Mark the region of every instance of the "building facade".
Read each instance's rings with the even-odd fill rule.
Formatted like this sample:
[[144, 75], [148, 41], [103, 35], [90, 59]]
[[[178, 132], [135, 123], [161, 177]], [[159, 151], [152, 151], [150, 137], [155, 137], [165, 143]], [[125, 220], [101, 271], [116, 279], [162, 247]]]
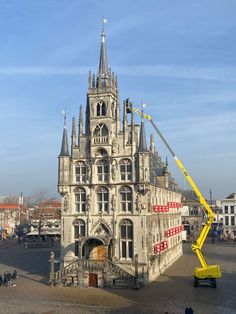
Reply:
[[223, 229], [224, 235], [226, 239], [230, 239], [234, 240], [236, 237], [236, 193], [232, 193], [227, 197], [226, 198], [221, 200], [222, 209], [223, 215]]
[[205, 214], [204, 216], [203, 206], [200, 202], [199, 199], [193, 190], [185, 190], [183, 191], [182, 200], [182, 224], [186, 233], [186, 240], [189, 241], [194, 242], [198, 237], [202, 229], [202, 226], [205, 224], [206, 218], [204, 219]]
[[28, 237], [33, 236], [37, 237], [40, 236], [60, 237], [61, 214], [61, 202], [55, 200], [48, 200], [50, 201], [45, 201], [36, 206], [35, 207], [31, 214], [29, 221], [30, 230], [27, 234]]
[[170, 175], [167, 162], [162, 162], [155, 148], [154, 137], [151, 135], [149, 148], [147, 144], [144, 122], [139, 125], [134, 122], [134, 115], [127, 111], [127, 102], [124, 102], [122, 114], [118, 90], [118, 80], [107, 64], [105, 35], [102, 30], [99, 68], [96, 76], [89, 73], [87, 100], [84, 127], [82, 106], [79, 113], [78, 132], [75, 118], [72, 119], [71, 150], [69, 151], [67, 135], [66, 116], [64, 120], [64, 127], [61, 150], [59, 157], [58, 190], [62, 197], [61, 236], [61, 259], [64, 263], [64, 267], [73, 261], [80, 260], [109, 261], [109, 269], [100, 273], [93, 264], [93, 270], [86, 268], [80, 279], [84, 285], [90, 285], [92, 276], [96, 276], [96, 285], [103, 286], [118, 278], [119, 273], [118, 269], [142, 278], [144, 283], [152, 280], [182, 255], [181, 229], [181, 194], [178, 186]]
[[28, 208], [22, 205], [9, 203], [0, 203], [0, 239], [7, 238], [12, 236], [16, 234], [17, 229], [20, 224], [27, 220], [28, 216]]

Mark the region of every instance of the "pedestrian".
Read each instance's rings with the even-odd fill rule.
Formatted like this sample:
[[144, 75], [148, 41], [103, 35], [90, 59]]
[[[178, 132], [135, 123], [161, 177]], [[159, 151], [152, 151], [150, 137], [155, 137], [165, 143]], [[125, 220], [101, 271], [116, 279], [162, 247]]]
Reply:
[[194, 313], [192, 308], [190, 307], [186, 307], [185, 310], [185, 314], [193, 314]]
[[7, 279], [7, 286], [10, 287], [12, 286], [12, 277], [10, 272], [9, 271], [6, 275]]
[[12, 275], [12, 279], [16, 280], [17, 278], [17, 271], [15, 269]]
[[3, 283], [3, 278], [1, 274], [0, 275], [0, 288]]
[[5, 271], [4, 276], [3, 282], [6, 287], [7, 285], [7, 276]]

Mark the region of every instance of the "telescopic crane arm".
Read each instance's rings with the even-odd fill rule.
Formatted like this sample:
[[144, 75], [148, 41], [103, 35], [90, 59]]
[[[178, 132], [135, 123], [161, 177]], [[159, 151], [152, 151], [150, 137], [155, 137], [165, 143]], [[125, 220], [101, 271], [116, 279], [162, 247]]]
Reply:
[[198, 197], [200, 202], [204, 207], [208, 218], [206, 223], [203, 228], [196, 242], [192, 244], [192, 250], [197, 254], [199, 261], [201, 265], [201, 268], [195, 268], [194, 276], [196, 281], [194, 283], [196, 287], [198, 284], [198, 280], [208, 279], [213, 281], [213, 286], [217, 286], [216, 285], [215, 279], [221, 277], [221, 273], [219, 265], [215, 265], [209, 266], [206, 261], [201, 250], [206, 238], [208, 233], [211, 228], [214, 218], [214, 214], [205, 199], [196, 185], [181, 162], [172, 149], [154, 122], [151, 116], [138, 109], [133, 107], [131, 102], [127, 101], [127, 110], [135, 112], [139, 114], [143, 118], [147, 119], [152, 125], [158, 134], [173, 157], [178, 166], [185, 176], [194, 191]]

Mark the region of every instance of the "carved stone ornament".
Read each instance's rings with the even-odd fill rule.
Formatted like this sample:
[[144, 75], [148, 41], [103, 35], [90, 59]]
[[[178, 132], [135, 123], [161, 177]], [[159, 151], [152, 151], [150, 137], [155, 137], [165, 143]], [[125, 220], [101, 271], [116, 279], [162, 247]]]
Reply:
[[86, 198], [86, 208], [88, 212], [90, 209], [90, 198], [91, 200], [89, 193]]

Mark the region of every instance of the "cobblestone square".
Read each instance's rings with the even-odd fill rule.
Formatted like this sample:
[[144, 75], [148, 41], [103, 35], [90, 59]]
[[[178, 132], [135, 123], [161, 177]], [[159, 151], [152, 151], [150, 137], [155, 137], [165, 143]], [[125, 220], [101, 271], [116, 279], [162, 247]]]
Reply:
[[[235, 259], [236, 245], [232, 243], [207, 243], [204, 247], [205, 254], [210, 264], [220, 264], [222, 271], [222, 279], [218, 280], [217, 290], [206, 286], [194, 288], [192, 274], [194, 267], [198, 265], [197, 257], [192, 253], [190, 244], [184, 244], [184, 255], [154, 282], [140, 290], [105, 289], [68, 287], [51, 287], [47, 285], [50, 267], [49, 258], [51, 248], [33, 248], [25, 249], [22, 244], [18, 245], [14, 240], [5, 240], [0, 243], [0, 272], [17, 270], [18, 274], [16, 287], [9, 288], [4, 286], [0, 286], [0, 313], [14, 313], [25, 314], [42, 313], [46, 314], [67, 313], [169, 313], [184, 313], [185, 307], [191, 306], [195, 313], [218, 313], [231, 314], [236, 313], [236, 297], [235, 292], [236, 284], [236, 266]], [[59, 250], [56, 244], [54, 248], [55, 256], [59, 257]]]

